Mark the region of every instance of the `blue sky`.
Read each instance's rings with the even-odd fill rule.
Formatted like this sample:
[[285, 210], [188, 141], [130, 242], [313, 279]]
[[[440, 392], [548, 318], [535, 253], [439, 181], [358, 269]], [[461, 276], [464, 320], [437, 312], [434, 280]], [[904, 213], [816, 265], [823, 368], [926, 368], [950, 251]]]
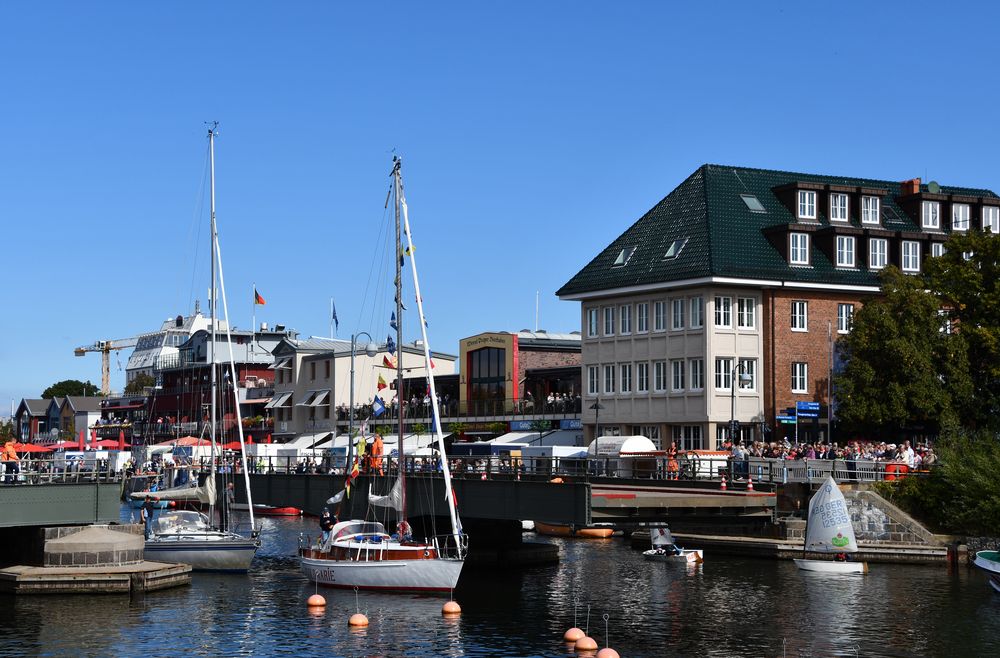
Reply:
[[[406, 186], [434, 349], [456, 352], [458, 339], [482, 331], [533, 328], [536, 290], [540, 292], [540, 327], [552, 331], [579, 330], [579, 306], [555, 299], [554, 292], [615, 237], [704, 162], [903, 180], [915, 176], [950, 184], [1000, 189], [997, 8], [994, 4], [557, 2], [453, 3], [213, 2], [8, 2], [0, 3], [0, 61], [4, 62], [0, 108], [0, 214], [4, 259], [0, 289], [6, 312], [0, 326], [0, 400], [34, 397], [55, 380], [77, 378], [100, 382], [99, 356], [73, 357], [73, 346], [154, 330], [166, 317], [188, 312], [207, 287], [204, 209], [205, 120], [218, 120], [218, 218], [233, 322], [248, 327], [252, 281], [268, 301], [256, 319], [294, 327], [303, 335], [327, 335], [330, 296], [336, 298], [341, 338], [361, 329], [379, 335], [387, 329], [362, 303], [383, 209], [392, 149], [404, 156]], [[113, 385], [120, 389], [124, 377], [114, 363]]]

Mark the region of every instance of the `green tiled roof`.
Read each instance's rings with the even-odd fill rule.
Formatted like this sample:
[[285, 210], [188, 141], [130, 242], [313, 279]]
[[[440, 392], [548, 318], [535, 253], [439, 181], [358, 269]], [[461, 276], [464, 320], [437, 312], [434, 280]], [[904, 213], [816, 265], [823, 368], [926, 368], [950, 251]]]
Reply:
[[[799, 223], [796, 217], [778, 198], [772, 189], [798, 182], [871, 188], [887, 190], [881, 198], [883, 228], [895, 231], [920, 233], [921, 229], [897, 204], [895, 198], [901, 194], [901, 182], [799, 173], [707, 164], [697, 170], [600, 253], [556, 293], [560, 296], [714, 276], [857, 285], [876, 285], [876, 275], [863, 267], [853, 270], [837, 269], [811, 240], [810, 267], [791, 267], [780, 252], [768, 241], [763, 229]], [[991, 190], [941, 186], [940, 193], [997, 198]], [[664, 259], [672, 241], [685, 238], [689, 240], [676, 259]], [[752, 212], [743, 201], [740, 194], [755, 195], [767, 213]], [[635, 246], [636, 250], [625, 266], [613, 267], [614, 263], [622, 249]], [[824, 209], [816, 207], [819, 227], [830, 225]], [[852, 217], [851, 225], [858, 227], [857, 220]]]

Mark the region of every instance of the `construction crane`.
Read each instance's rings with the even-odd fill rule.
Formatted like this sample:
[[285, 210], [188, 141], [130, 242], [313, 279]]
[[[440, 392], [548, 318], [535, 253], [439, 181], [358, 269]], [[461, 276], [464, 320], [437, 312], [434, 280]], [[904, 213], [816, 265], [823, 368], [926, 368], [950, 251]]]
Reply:
[[94, 345], [78, 347], [74, 350], [75, 356], [81, 357], [90, 352], [101, 352], [102, 358], [101, 395], [106, 396], [110, 394], [110, 352], [137, 346], [138, 337], [132, 337], [130, 338], [100, 341], [95, 342]]

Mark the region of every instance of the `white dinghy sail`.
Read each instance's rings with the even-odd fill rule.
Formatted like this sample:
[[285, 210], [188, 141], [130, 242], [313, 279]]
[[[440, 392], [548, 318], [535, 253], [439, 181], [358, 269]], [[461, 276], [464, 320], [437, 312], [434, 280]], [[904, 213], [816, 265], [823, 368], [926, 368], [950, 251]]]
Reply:
[[828, 477], [810, 500], [803, 550], [803, 555], [809, 552], [833, 555], [840, 559], [828, 560], [795, 559], [795, 563], [801, 570], [835, 573], [867, 573], [867, 563], [847, 560], [847, 554], [857, 553], [859, 549], [845, 498], [833, 477]]

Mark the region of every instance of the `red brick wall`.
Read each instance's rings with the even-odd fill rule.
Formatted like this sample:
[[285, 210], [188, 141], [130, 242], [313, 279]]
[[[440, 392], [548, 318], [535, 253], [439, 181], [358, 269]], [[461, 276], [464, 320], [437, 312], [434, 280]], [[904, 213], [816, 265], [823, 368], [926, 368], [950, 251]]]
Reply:
[[[581, 366], [581, 352], [573, 352], [528, 351], [522, 348], [519, 352], [518, 375], [517, 381], [522, 382], [525, 378], [525, 373], [527, 369], [547, 368], [571, 366]], [[518, 386], [523, 397], [523, 383]]]

